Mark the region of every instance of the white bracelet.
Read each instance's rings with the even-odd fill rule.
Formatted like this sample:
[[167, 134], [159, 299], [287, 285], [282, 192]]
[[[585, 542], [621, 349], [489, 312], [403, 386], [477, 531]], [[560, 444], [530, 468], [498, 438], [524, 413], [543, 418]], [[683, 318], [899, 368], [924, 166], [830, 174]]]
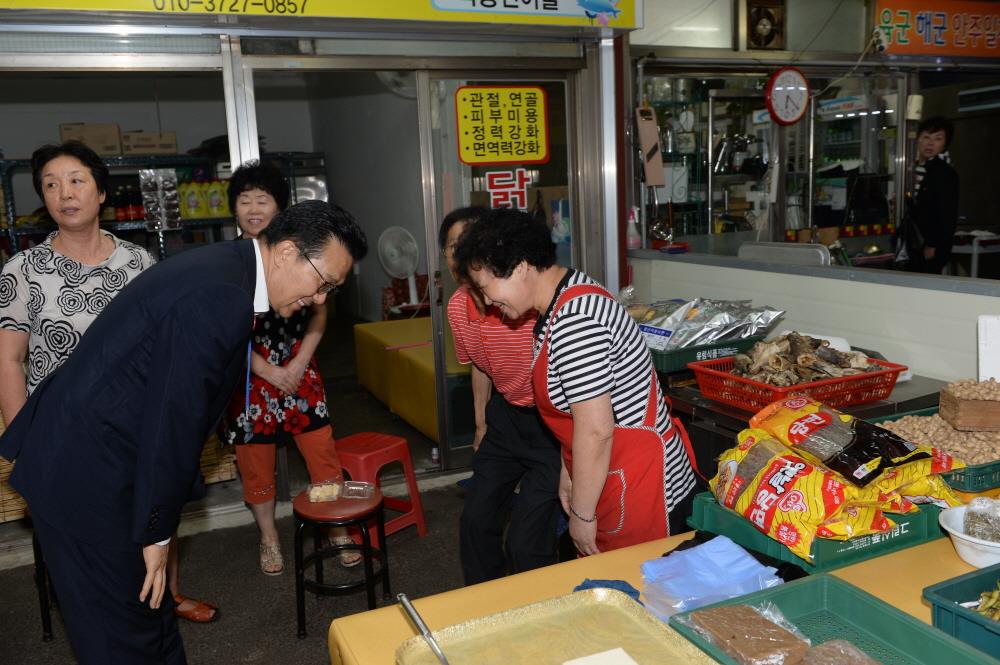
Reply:
[[592, 518], [588, 519], [584, 517], [575, 511], [575, 510], [570, 503], [569, 508], [571, 514], [580, 520], [586, 523], [593, 523], [596, 519], [596, 513]]

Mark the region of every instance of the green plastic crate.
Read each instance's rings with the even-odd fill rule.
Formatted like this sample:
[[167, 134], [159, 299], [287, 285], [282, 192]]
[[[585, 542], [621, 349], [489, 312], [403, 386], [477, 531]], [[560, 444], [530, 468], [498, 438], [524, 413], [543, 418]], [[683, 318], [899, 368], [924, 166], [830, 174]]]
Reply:
[[812, 545], [813, 562], [809, 563], [795, 555], [785, 546], [758, 530], [742, 516], [719, 505], [714, 496], [707, 492], [698, 495], [694, 498], [692, 515], [688, 520], [688, 524], [695, 529], [726, 536], [743, 547], [801, 567], [811, 574], [828, 571], [934, 540], [945, 536], [938, 523], [939, 508], [928, 505], [921, 506], [920, 512], [906, 515], [886, 515], [897, 524], [888, 533], [857, 537], [843, 542], [817, 538]]
[[[994, 462], [971, 466], [945, 474], [940, 475], [952, 488], [965, 492], [977, 493], [986, 491], [1000, 487], [1000, 460]], [[878, 424], [898, 420], [906, 416], [930, 416], [938, 413], [938, 407], [923, 409], [872, 419], [873, 424]], [[932, 445], [934, 442], [917, 442]]]
[[982, 592], [991, 591], [997, 588], [997, 583], [1000, 578], [1000, 563], [927, 587], [923, 591], [923, 597], [931, 603], [933, 625], [948, 634], [988, 654], [1000, 655], [1000, 623], [983, 616], [968, 608], [962, 607], [959, 603], [977, 600]]
[[668, 373], [686, 370], [688, 363], [732, 356], [749, 350], [757, 342], [763, 339], [763, 336], [754, 336], [743, 339], [719, 342], [667, 351], [650, 350], [655, 369], [660, 372]]
[[[998, 665], [999, 661], [908, 615], [843, 580], [825, 574], [812, 576], [762, 591], [714, 604], [707, 607], [738, 604], [755, 606], [767, 601], [774, 603], [789, 621], [816, 645], [835, 639], [846, 639], [883, 665]], [[671, 616], [670, 625], [719, 663], [736, 665], [736, 661], [681, 622], [691, 611]]]

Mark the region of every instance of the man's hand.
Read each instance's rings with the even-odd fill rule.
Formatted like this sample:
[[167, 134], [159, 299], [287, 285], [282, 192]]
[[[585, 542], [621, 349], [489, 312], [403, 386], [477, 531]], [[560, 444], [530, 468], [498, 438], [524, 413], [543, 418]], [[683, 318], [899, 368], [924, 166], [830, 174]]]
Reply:
[[139, 596], [139, 601], [145, 603], [148, 595], [149, 605], [152, 609], [159, 609], [166, 586], [166, 571], [169, 548], [169, 544], [165, 545], [152, 544], [143, 547], [142, 553], [146, 569], [146, 575]]
[[928, 246], [924, 246], [923, 252], [924, 258], [928, 260], [933, 259], [936, 253], [936, 248]]

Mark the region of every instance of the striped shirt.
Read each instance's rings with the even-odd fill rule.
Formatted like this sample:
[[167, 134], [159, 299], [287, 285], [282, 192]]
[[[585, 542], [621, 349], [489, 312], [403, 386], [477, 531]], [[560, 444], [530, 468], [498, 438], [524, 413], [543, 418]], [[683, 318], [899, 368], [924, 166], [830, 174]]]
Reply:
[[[695, 477], [677, 429], [671, 429], [670, 412], [655, 376], [649, 351], [637, 325], [621, 305], [609, 298], [595, 294], [582, 296], [569, 301], [549, 322], [550, 309], [535, 328], [534, 355], [539, 353], [548, 327], [549, 338], [548, 397], [557, 409], [569, 413], [571, 404], [588, 400], [610, 392], [615, 425], [636, 427], [643, 424], [652, 384], [656, 392], [656, 428], [666, 440], [665, 461], [665, 481], [667, 485], [668, 507], [675, 506], [694, 489]], [[581, 284], [600, 285], [585, 274], [570, 269], [557, 290], [555, 301], [566, 287]]]
[[515, 320], [504, 320], [495, 307], [488, 307], [485, 315], [480, 315], [466, 287], [462, 286], [449, 299], [447, 310], [448, 320], [453, 332], [456, 355], [461, 364], [473, 364], [491, 378], [497, 391], [502, 394], [508, 403], [517, 406], [534, 406], [531, 377], [532, 353], [532, 327], [538, 312], [532, 310]]

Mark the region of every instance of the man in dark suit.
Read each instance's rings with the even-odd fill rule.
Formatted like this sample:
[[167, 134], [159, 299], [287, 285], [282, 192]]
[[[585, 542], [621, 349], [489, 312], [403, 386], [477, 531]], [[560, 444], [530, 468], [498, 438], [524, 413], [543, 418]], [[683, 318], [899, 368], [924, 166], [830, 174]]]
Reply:
[[182, 507], [198, 486], [199, 458], [204, 441], [245, 373], [253, 316], [272, 307], [285, 316], [313, 303], [322, 303], [368, 249], [364, 234], [347, 211], [323, 202], [309, 200], [279, 214], [257, 240], [230, 241], [186, 252], [148, 269], [120, 292], [91, 326], [68, 361], [36, 389], [0, 440], [0, 456], [16, 461], [10, 482], [27, 500], [74, 649], [82, 665], [186, 663], [169, 593], [164, 597], [168, 543], [179, 522]]

